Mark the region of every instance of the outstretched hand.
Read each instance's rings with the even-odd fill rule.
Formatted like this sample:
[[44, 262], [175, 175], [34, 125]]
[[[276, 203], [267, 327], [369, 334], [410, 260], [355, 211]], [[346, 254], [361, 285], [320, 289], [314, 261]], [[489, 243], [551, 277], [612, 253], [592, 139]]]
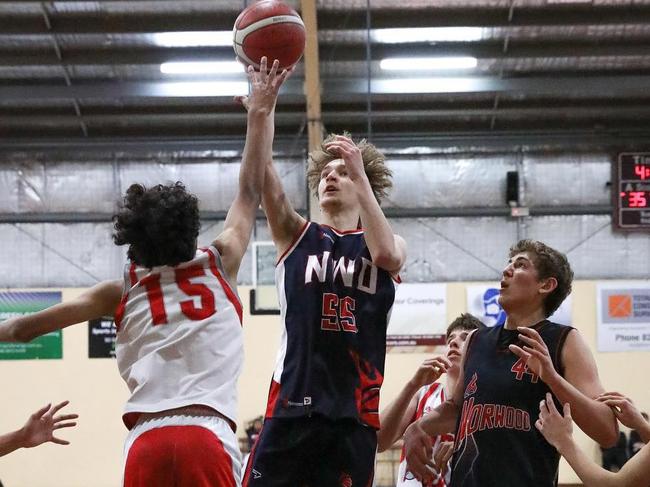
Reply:
[[572, 430], [573, 432], [571, 412], [569, 403], [565, 403], [563, 409], [563, 415], [560, 414], [555, 405], [551, 394], [547, 393], [545, 398], [540, 403], [540, 412], [539, 417], [535, 424], [536, 428], [540, 431], [547, 441], [559, 451], [565, 445], [572, 440]]
[[70, 442], [53, 436], [56, 429], [74, 427], [77, 422], [69, 421], [78, 418], [78, 414], [70, 414], [56, 415], [62, 408], [69, 404], [69, 401], [65, 401], [54, 406], [48, 404], [31, 415], [23, 427], [20, 432], [22, 437], [22, 446], [26, 448], [34, 447], [46, 442], [50, 442], [62, 445], [68, 445]]
[[262, 57], [259, 71], [257, 71], [250, 64], [247, 68], [247, 74], [251, 88], [251, 93], [247, 96], [236, 96], [235, 101], [240, 104], [249, 112], [254, 111], [265, 113], [270, 113], [274, 110], [280, 88], [293, 71], [293, 67], [289, 70], [285, 69], [278, 73], [279, 61], [275, 59], [269, 71], [267, 64], [267, 57]]

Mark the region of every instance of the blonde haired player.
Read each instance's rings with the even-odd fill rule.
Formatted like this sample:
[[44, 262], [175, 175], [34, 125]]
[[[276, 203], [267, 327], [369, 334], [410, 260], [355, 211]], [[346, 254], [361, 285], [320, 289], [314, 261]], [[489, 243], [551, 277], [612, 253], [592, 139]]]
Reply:
[[274, 131], [273, 118], [278, 91], [288, 74], [287, 70], [277, 74], [277, 60], [268, 74], [264, 58], [259, 74], [249, 67], [248, 74], [252, 86], [246, 141], [239, 178], [239, 191], [227, 215], [222, 232], [207, 249], [196, 249], [199, 226], [198, 200], [179, 183], [148, 188], [134, 183], [127, 191], [122, 207], [115, 217], [115, 243], [129, 245], [124, 281], [109, 281], [98, 284], [76, 299], [31, 315], [10, 320], [0, 325], [0, 341], [26, 341], [50, 331], [106, 315], [114, 315], [118, 331], [116, 350], [119, 370], [131, 393], [122, 418], [130, 431], [126, 441], [124, 485], [128, 487], [229, 487], [240, 485], [240, 455], [235, 434], [237, 390], [236, 385], [243, 359], [241, 322], [243, 310], [235, 288], [238, 269], [247, 247], [261, 197], [265, 165], [271, 157]]
[[277, 252], [276, 281], [284, 330], [270, 389], [264, 425], [250, 456], [243, 482], [246, 487], [303, 486], [316, 487], [372, 485], [379, 421], [379, 396], [385, 359], [387, 325], [399, 272], [405, 261], [405, 241], [395, 234], [377, 202], [390, 184], [390, 172], [384, 162], [384, 157], [373, 145], [366, 142], [355, 143], [347, 136], [333, 135], [324, 141], [320, 150], [312, 152], [308, 177], [311, 187], [318, 195], [322, 218], [320, 223], [307, 221], [293, 209], [272, 164], [268, 164], [264, 190], [263, 205]]

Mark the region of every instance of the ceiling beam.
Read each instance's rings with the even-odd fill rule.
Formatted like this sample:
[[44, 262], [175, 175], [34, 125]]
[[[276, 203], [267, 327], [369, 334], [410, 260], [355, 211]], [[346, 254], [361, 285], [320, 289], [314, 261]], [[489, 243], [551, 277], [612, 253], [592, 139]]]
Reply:
[[[573, 131], [551, 130], [523, 131], [478, 131], [470, 133], [430, 132], [425, 135], [396, 136], [380, 135], [373, 137], [373, 142], [390, 156], [399, 155], [401, 149], [408, 149], [410, 157], [431, 157], [438, 149], [447, 155], [450, 148], [460, 149], [469, 148], [475, 152], [477, 148], [512, 151], [524, 147], [533, 150], [538, 146], [547, 150], [572, 150], [576, 152], [583, 150], [602, 150], [614, 152], [628, 150], [650, 151], [650, 127], [642, 129], [623, 131]], [[242, 135], [225, 137], [214, 136], [162, 137], [158, 135], [146, 137], [104, 137], [98, 138], [64, 137], [50, 138], [40, 137], [13, 139], [0, 139], [0, 154], [30, 151], [46, 151], [52, 156], [70, 154], [109, 154], [118, 152], [128, 154], [173, 151], [201, 152], [210, 151], [241, 151], [243, 147]], [[291, 136], [275, 136], [274, 150], [279, 154], [278, 159], [291, 155], [303, 157], [307, 144], [306, 138]], [[421, 148], [419, 155], [413, 153], [413, 147]]]
[[[94, 114], [85, 109], [84, 120], [89, 127], [116, 126], [168, 126], [193, 124], [198, 127], [202, 125], [227, 126], [231, 125], [244, 126], [246, 121], [245, 113], [222, 113], [216, 109], [209, 113], [202, 112], [164, 113]], [[568, 120], [587, 119], [596, 120], [603, 119], [609, 121], [650, 119], [650, 104], [636, 107], [601, 106], [565, 107], [502, 108], [496, 111], [497, 119], [507, 119]], [[451, 109], [431, 108], [396, 110], [373, 110], [373, 118], [386, 123], [406, 120], [414, 121], [469, 120], [475, 118], [489, 118], [496, 113], [492, 108], [476, 109], [469, 108]], [[0, 115], [0, 127], [5, 128], [45, 126], [63, 126], [75, 123], [76, 113], [65, 115]], [[326, 123], [364, 123], [368, 115], [365, 109], [329, 111], [324, 113], [322, 117]], [[298, 127], [305, 117], [304, 112], [276, 112], [276, 125], [281, 126], [294, 125]], [[322, 131], [310, 137], [310, 150], [320, 147]], [[322, 124], [321, 117], [317, 121]]]
[[[372, 59], [378, 60], [388, 57], [404, 57], [406, 52], [408, 57], [453, 55], [472, 56], [482, 59], [552, 58], [617, 57], [633, 56], [646, 57], [650, 56], [650, 42], [646, 41], [635, 43], [609, 42], [530, 42], [510, 41], [507, 54], [503, 54], [503, 42], [499, 40], [475, 42], [453, 42], [390, 44], [372, 44]], [[0, 45], [0, 67], [23, 66], [47, 66], [63, 64], [69, 66], [100, 65], [159, 65], [166, 62], [193, 61], [233, 61], [235, 57], [232, 47], [213, 47], [167, 48], [152, 46], [130, 46], [86, 48], [61, 48], [62, 59], [58, 58], [53, 51], [46, 51], [41, 48], [24, 48], [18, 47], [4, 48]], [[366, 52], [365, 43], [328, 43], [324, 53], [335, 53], [332, 61], [340, 62], [365, 60]]]
[[[585, 76], [570, 78], [547, 77], [502, 79], [495, 77], [441, 77], [400, 79], [373, 79], [371, 83], [372, 92], [377, 94], [390, 93], [402, 94], [435, 93], [512, 93], [536, 95], [554, 95], [566, 97], [574, 93], [581, 96], [592, 96], [597, 98], [615, 96], [646, 96], [650, 85], [650, 75], [630, 75], [626, 76]], [[218, 94], [225, 87], [216, 82], [204, 81], [200, 82], [107, 82], [76, 84], [71, 86], [59, 85], [0, 85], [0, 99], [24, 100], [75, 99], [184, 97], [231, 98], [233, 93]], [[323, 93], [365, 94], [367, 90], [366, 79], [330, 79], [323, 82]], [[286, 82], [284, 93], [296, 95], [304, 93], [301, 80], [291, 79]]]
[[[446, 5], [435, 5], [425, 8], [411, 8], [396, 1], [393, 8], [373, 9], [373, 28], [399, 27], [473, 26], [493, 27], [535, 25], [584, 25], [629, 24], [650, 22], [650, 5], [548, 5], [529, 7], [517, 5], [513, 18], [509, 19], [509, 7], [501, 5], [489, 5], [468, 7], [456, 6], [451, 1]], [[156, 7], [137, 8], [137, 2], [132, 2], [135, 7], [131, 10], [124, 8], [120, 10], [103, 7], [64, 11], [53, 7], [48, 7], [48, 14], [51, 19], [53, 34], [78, 33], [143, 33], [206, 30], [230, 30], [242, 4], [233, 1], [230, 7], [205, 4], [196, 9], [179, 10], [176, 2], [156, 2]], [[365, 7], [354, 9], [345, 2], [335, 2], [333, 7], [318, 7], [318, 23], [321, 29], [352, 28], [365, 29]], [[0, 32], [6, 33], [41, 34], [47, 31], [40, 14], [35, 10], [4, 10], [0, 16]], [[39, 2], [24, 2], [35, 4]]]

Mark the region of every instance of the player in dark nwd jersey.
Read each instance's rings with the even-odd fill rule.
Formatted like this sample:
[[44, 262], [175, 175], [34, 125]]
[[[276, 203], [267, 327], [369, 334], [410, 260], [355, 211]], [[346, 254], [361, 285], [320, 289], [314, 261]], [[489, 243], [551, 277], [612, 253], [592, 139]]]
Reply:
[[276, 279], [283, 329], [282, 342], [271, 384], [264, 426], [251, 454], [244, 479], [244, 486], [328, 486], [366, 486], [372, 483], [376, 450], [376, 430], [379, 426], [379, 391], [383, 381], [387, 325], [394, 298], [396, 281], [405, 259], [405, 242], [394, 234], [377, 201], [390, 185], [390, 171], [385, 167], [383, 154], [366, 141], [356, 144], [347, 136], [329, 136], [320, 149], [310, 154], [311, 164], [308, 175], [311, 188], [317, 192], [323, 223], [308, 222], [292, 208], [273, 166], [268, 167], [264, 188], [263, 205], [278, 254]]
[[[446, 332], [446, 350], [444, 354], [425, 360], [397, 396], [381, 413], [381, 427], [378, 433], [378, 451], [381, 452], [391, 447], [403, 434], [408, 425], [424, 416], [445, 401], [449, 390], [453, 391], [459, 374], [462, 348], [471, 330], [486, 327], [479, 319], [467, 313], [463, 313], [448, 325]], [[405, 456], [403, 447], [398, 470], [396, 487], [445, 487], [449, 484], [450, 470], [448, 462], [453, 444], [453, 435], [446, 433], [432, 438], [432, 455], [435, 465], [435, 476], [422, 483], [407, 469]], [[446, 383], [437, 382], [444, 373], [446, 377]]]
[[548, 319], [571, 291], [573, 273], [565, 256], [540, 242], [523, 239], [510, 249], [510, 258], [502, 276], [499, 302], [507, 314], [505, 325], [476, 331], [467, 340], [459, 382], [451, 398], [431, 413], [410, 426], [405, 433], [405, 447], [409, 467], [417, 476], [426, 478], [432, 476], [427, 453], [431, 449], [429, 435], [456, 431], [451, 481], [451, 487], [551, 487], [557, 484], [559, 455], [534, 426], [540, 403], [549, 391], [560, 403], [570, 403], [577, 423], [583, 431], [603, 446], [613, 445], [618, 437], [617, 423], [611, 408], [596, 399], [603, 391], [592, 354], [578, 331], [573, 328], [550, 322]]
[[241, 460], [235, 432], [237, 401], [237, 382], [243, 361], [242, 306], [236, 292], [237, 273], [248, 244], [261, 198], [266, 162], [272, 157], [273, 121], [278, 91], [289, 72], [277, 73], [278, 61], [274, 63], [269, 74], [264, 57], [260, 71], [247, 70], [251, 84], [246, 141], [239, 176], [238, 192], [227, 214], [223, 230], [207, 249], [196, 249], [200, 225], [198, 201], [181, 183], [148, 187], [137, 184], [129, 186], [121, 208], [115, 216], [115, 244], [130, 246], [123, 280], [101, 282], [77, 298], [31, 315], [14, 319], [0, 325], [0, 341], [26, 341], [54, 330], [104, 316], [114, 316], [117, 328], [116, 354], [118, 368], [131, 393], [122, 416], [129, 431], [125, 444], [124, 487], [235, 487], [240, 485]]

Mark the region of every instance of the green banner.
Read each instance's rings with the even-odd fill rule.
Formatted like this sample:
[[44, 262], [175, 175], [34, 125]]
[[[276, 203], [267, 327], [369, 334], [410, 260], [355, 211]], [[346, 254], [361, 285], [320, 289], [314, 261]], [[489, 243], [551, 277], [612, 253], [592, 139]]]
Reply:
[[[0, 343], [0, 360], [52, 359], [62, 359], [62, 331], [58, 331], [39, 337], [28, 343]], [[61, 292], [0, 292], [0, 322], [14, 317], [27, 315], [44, 309], [61, 302]]]

